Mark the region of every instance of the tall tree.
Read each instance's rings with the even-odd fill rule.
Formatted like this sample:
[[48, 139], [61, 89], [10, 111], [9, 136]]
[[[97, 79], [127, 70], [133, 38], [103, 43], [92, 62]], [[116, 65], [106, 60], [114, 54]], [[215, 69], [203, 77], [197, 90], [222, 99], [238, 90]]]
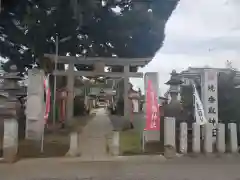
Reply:
[[[64, 55], [68, 54], [82, 56], [97, 56], [140, 57], [152, 57], [157, 50], [161, 47], [164, 37], [164, 30], [165, 24], [179, 0], [170, 1], [162, 0], [143, 1], [129, 0], [113, 0], [109, 1], [103, 0], [82, 0], [78, 1], [70, 0], [20, 0], [22, 1], [11, 0], [11, 4], [3, 4], [3, 10], [0, 15], [0, 56], [10, 60], [4, 66], [6, 70], [10, 64], [14, 63], [18, 66], [19, 70], [24, 71], [26, 67], [29, 68], [36, 62], [40, 64], [44, 53], [54, 53], [55, 49], [54, 44], [54, 38], [57, 32], [60, 39], [69, 36], [73, 37], [69, 41], [62, 43], [59, 47], [59, 54]], [[73, 2], [77, 3], [73, 7]], [[81, 69], [86, 67], [77, 67]]]
[[77, 24], [73, 18], [72, 9], [68, 5], [67, 1], [49, 1], [45, 0], [37, 1], [32, 1], [22, 0], [15, 3], [13, 7], [3, 11], [0, 15], [0, 25], [1, 29], [0, 33], [1, 37], [0, 42], [1, 49], [0, 52], [1, 56], [9, 59], [8, 63], [4, 65], [7, 69], [11, 63], [17, 64], [18, 68], [23, 71], [25, 67], [30, 67], [36, 62], [37, 58], [41, 58], [44, 53], [54, 53], [55, 47], [54, 38], [58, 32], [60, 39], [68, 35], [74, 36], [70, 42], [66, 42], [61, 44], [59, 52], [62, 55], [67, 53], [67, 52], [71, 53], [76, 54], [76, 48], [79, 42], [77, 42], [78, 39]]
[[239, 115], [240, 115], [238, 108], [240, 104], [240, 99], [238, 98], [240, 91], [240, 90], [236, 88], [236, 86], [239, 82], [236, 81], [236, 72], [233, 70], [232, 70], [228, 73], [219, 73], [218, 88], [218, 95], [219, 113], [219, 117], [221, 121], [226, 122], [232, 121], [235, 122], [239, 121], [240, 117]]

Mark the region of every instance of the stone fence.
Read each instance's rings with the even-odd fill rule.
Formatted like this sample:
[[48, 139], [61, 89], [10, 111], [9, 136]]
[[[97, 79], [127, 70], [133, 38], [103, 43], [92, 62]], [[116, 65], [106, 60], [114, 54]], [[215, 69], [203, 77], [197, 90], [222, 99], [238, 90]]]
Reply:
[[[173, 151], [178, 151], [179, 153], [186, 154], [190, 152], [195, 154], [204, 153], [208, 154], [211, 153], [238, 153], [238, 146], [237, 125], [234, 123], [230, 123], [226, 125], [221, 123], [217, 124], [216, 135], [217, 136], [213, 136], [213, 125], [210, 123], [200, 126], [199, 124], [195, 123], [192, 124], [192, 127], [188, 127], [188, 124], [184, 122], [180, 123], [179, 131], [176, 135], [176, 122], [175, 118], [166, 117], [164, 120], [164, 142], [165, 152], [167, 155], [169, 150]], [[191, 131], [188, 130], [191, 129]]]
[[[238, 153], [239, 150], [238, 145], [238, 141], [237, 124], [233, 123], [224, 124], [220, 123], [217, 125], [216, 136], [213, 136], [213, 125], [210, 123], [203, 125], [202, 126], [196, 123], [188, 124], [185, 122], [180, 123], [180, 125], [175, 125], [177, 124], [175, 118], [170, 117], [166, 117], [161, 124], [161, 132], [157, 134], [149, 133], [155, 136], [155, 140], [153, 142], [159, 141], [162, 145], [164, 152], [165, 157], [170, 158], [174, 156], [178, 153], [183, 154], [192, 154], [196, 155], [205, 154], [209, 155], [214, 153], [217, 154], [229, 153], [234, 154]], [[120, 142], [119, 131], [113, 131], [111, 135], [111, 139], [108, 144], [110, 154], [115, 155], [119, 155]], [[143, 149], [144, 152], [144, 144], [152, 141], [153, 140], [148, 141], [143, 137], [144, 141], [142, 141]], [[142, 136], [147, 136], [144, 132]]]

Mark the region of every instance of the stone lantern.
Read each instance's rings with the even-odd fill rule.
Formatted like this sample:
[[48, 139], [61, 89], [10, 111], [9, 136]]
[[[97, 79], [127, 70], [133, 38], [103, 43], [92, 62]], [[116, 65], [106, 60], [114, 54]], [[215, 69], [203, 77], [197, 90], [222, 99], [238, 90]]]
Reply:
[[178, 119], [180, 116], [182, 108], [181, 104], [177, 97], [179, 97], [178, 96], [180, 92], [180, 85], [183, 83], [179, 76], [179, 75], [174, 69], [171, 74], [171, 77], [169, 81], [165, 83], [168, 85], [170, 85], [169, 92], [171, 99], [169, 104], [165, 106], [164, 110], [166, 118], [167, 117], [174, 117]]
[[21, 88], [18, 83], [18, 81], [22, 79], [18, 74], [16, 65], [12, 65], [10, 68], [10, 72], [8, 73], [4, 73], [0, 78], [4, 80], [0, 87], [1, 98], [0, 115], [4, 122], [4, 127], [3, 148], [3, 157], [6, 162], [13, 162], [16, 160], [18, 148], [18, 131], [17, 110], [17, 105], [19, 102], [17, 98], [18, 94], [20, 94]]
[[171, 77], [169, 81], [164, 84], [166, 84], [170, 86], [169, 91], [171, 97], [171, 101], [173, 100], [177, 100], [178, 95], [180, 92], [180, 86], [183, 82], [180, 78], [178, 73], [174, 70], [173, 70], [171, 74]]

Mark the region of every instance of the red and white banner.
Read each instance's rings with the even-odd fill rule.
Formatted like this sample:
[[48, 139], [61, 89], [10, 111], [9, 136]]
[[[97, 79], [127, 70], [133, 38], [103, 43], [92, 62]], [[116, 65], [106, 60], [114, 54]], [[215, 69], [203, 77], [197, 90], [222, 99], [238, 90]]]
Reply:
[[158, 131], [160, 130], [160, 114], [158, 106], [157, 92], [155, 92], [152, 81], [149, 78], [146, 83], [147, 84], [146, 93], [146, 125], [145, 130]]

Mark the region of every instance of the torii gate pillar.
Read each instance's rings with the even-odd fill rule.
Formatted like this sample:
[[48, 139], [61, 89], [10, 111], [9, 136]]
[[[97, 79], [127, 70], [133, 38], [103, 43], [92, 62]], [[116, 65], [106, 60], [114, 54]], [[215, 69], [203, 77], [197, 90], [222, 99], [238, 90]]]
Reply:
[[74, 102], [74, 84], [75, 80], [74, 71], [74, 65], [73, 63], [69, 63], [68, 71], [67, 82], [68, 95], [67, 98], [67, 121], [71, 120], [73, 118]]
[[129, 76], [128, 78], [129, 70], [129, 65], [125, 65], [124, 68], [124, 117], [127, 119], [129, 119], [130, 112], [129, 107], [130, 109], [129, 104], [128, 92], [129, 88]]

